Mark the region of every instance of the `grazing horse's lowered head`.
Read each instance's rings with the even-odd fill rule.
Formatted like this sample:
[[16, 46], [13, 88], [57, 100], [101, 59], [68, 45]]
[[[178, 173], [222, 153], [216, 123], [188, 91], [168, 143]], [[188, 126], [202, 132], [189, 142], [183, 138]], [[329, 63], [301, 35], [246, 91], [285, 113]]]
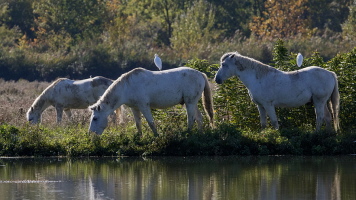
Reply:
[[[90, 127], [90, 132], [95, 132], [93, 133], [101, 134], [103, 131], [107, 126], [108, 122], [108, 118], [107, 118], [112, 110], [107, 103], [99, 102], [101, 103], [97, 103], [89, 107], [89, 108], [92, 112]], [[92, 126], [95, 124], [97, 124], [96, 126]]]

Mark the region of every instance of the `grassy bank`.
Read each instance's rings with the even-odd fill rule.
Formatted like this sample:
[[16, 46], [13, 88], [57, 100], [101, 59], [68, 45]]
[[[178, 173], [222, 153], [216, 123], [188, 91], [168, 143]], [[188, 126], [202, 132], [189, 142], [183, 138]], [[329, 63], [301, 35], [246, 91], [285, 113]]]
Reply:
[[352, 154], [356, 154], [356, 132], [342, 133], [338, 134], [325, 132], [314, 132], [310, 130], [292, 129], [283, 129], [279, 131], [270, 129], [260, 132], [248, 130], [242, 130], [230, 125], [222, 124], [215, 129], [206, 129], [203, 134], [196, 131], [188, 132], [178, 129], [167, 131], [159, 136], [154, 137], [146, 126], [146, 131], [142, 136], [136, 134], [134, 126], [119, 127], [111, 127], [102, 135], [88, 134], [86, 126], [76, 125], [68, 125], [64, 127], [57, 126], [51, 128], [44, 126], [28, 126], [18, 127], [4, 124], [0, 126], [0, 156], [142, 156], [146, 155], [163, 156], [216, 156], [239, 155], [329, 155]]

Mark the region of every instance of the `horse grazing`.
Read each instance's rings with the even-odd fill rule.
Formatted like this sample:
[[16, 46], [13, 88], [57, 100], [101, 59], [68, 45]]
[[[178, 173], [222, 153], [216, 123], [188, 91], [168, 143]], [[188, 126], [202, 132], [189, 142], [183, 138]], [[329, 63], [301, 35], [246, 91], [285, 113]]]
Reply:
[[196, 70], [186, 67], [181, 67], [173, 69], [161, 71], [151, 71], [141, 68], [136, 68], [121, 76], [107, 89], [102, 97], [93, 105], [89, 107], [92, 111], [91, 120], [89, 130], [100, 135], [107, 126], [107, 116], [116, 108], [124, 104], [131, 107], [139, 134], [142, 132], [141, 123], [141, 113], [143, 114], [154, 134], [157, 135], [157, 130], [155, 126], [151, 111], [151, 108], [162, 109], [170, 107], [179, 104], [186, 104], [188, 119], [188, 130], [192, 129], [195, 119], [200, 130], [202, 127], [202, 117], [197, 104], [203, 93], [203, 105], [210, 118], [211, 125], [213, 125], [213, 104], [210, 87], [206, 75]]
[[221, 65], [215, 77], [216, 83], [221, 84], [227, 79], [235, 75], [240, 79], [247, 88], [252, 101], [257, 105], [260, 116], [262, 128], [266, 128], [267, 113], [274, 128], [278, 129], [279, 127], [275, 110], [275, 107], [295, 107], [300, 106], [312, 101], [315, 107], [316, 119], [316, 130], [319, 131], [325, 119], [327, 129], [331, 129], [331, 122], [332, 118], [327, 105], [328, 100], [332, 111], [335, 131], [339, 130], [339, 121], [338, 117], [339, 111], [339, 95], [337, 78], [335, 73], [315, 66], [304, 68], [300, 70], [289, 72], [281, 71], [248, 57], [240, 55], [237, 52], [225, 53], [221, 58]]
[[81, 80], [76, 81], [65, 78], [60, 78], [55, 81], [44, 90], [41, 95], [36, 98], [34, 102], [29, 109], [26, 116], [28, 121], [32, 123], [39, 123], [41, 120], [41, 116], [43, 111], [50, 106], [54, 106], [56, 110], [57, 116], [57, 123], [61, 123], [63, 110], [70, 119], [71, 117], [71, 113], [70, 109], [86, 109], [90, 105], [96, 102], [109, 86], [112, 84], [113, 80], [103, 77], [97, 76], [97, 77]]

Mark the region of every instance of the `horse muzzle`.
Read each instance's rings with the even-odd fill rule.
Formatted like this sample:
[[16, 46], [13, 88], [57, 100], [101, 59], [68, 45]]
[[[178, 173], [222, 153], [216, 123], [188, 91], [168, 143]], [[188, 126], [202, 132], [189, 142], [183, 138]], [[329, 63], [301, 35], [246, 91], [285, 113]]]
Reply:
[[218, 84], [222, 84], [223, 82], [221, 78], [217, 77], [215, 77], [215, 82]]

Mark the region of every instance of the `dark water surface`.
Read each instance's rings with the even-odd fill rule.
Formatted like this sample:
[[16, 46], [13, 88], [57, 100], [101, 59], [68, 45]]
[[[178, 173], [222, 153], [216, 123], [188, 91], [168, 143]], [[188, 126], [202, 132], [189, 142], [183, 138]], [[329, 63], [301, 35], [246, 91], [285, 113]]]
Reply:
[[0, 158], [0, 200], [19, 199], [109, 199], [138, 200], [142, 199], [163, 200], [177, 200], [220, 199], [224, 200], [255, 199], [356, 199], [356, 156], [322, 157], [272, 157], [187, 157], [121, 158], [16, 158]]

